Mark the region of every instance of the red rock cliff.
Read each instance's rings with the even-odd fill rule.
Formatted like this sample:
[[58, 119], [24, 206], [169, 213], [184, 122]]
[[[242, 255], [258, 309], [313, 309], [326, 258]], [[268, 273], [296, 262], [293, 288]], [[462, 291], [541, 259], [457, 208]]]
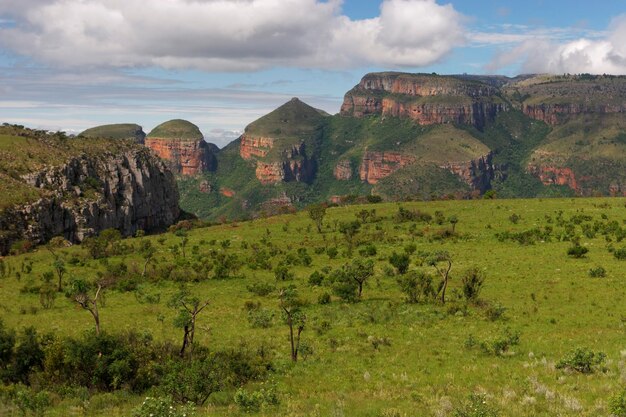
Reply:
[[210, 149], [208, 144], [202, 139], [198, 140], [182, 140], [165, 138], [149, 137], [145, 139], [145, 146], [151, 149], [161, 158], [167, 161], [173, 172], [184, 175], [194, 175], [215, 169], [214, 164], [214, 156]]
[[626, 104], [621, 106], [617, 105], [604, 105], [592, 106], [581, 104], [537, 104], [533, 105], [524, 105], [523, 110], [524, 114], [532, 118], [543, 121], [548, 124], [552, 125], [556, 125], [569, 116], [590, 113], [604, 114], [619, 113], [626, 113]]
[[240, 154], [243, 159], [248, 160], [254, 157], [265, 157], [273, 146], [274, 142], [274, 138], [262, 137], [255, 137], [244, 134], [240, 139]]
[[469, 124], [481, 129], [489, 120], [493, 120], [498, 113], [507, 109], [505, 103], [497, 97], [499, 89], [482, 83], [470, 82], [451, 77], [391, 73], [367, 74], [356, 87], [346, 94], [340, 114], [361, 117], [371, 114], [387, 115], [397, 117], [410, 118], [423, 125], [447, 123]]
[[365, 152], [361, 164], [359, 171], [360, 179], [370, 184], [375, 184], [380, 180], [390, 175], [401, 168], [415, 162], [415, 157], [408, 155], [404, 155], [397, 152]]

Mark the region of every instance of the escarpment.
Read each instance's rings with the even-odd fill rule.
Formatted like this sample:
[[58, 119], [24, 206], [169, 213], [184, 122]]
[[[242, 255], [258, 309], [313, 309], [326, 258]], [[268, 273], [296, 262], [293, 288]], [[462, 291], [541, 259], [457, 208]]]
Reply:
[[391, 73], [375, 73], [366, 75], [359, 84], [345, 95], [341, 111], [342, 115], [360, 118], [369, 115], [377, 115], [409, 118], [422, 125], [450, 123], [472, 125], [480, 130], [499, 113], [507, 110], [507, 103], [500, 98], [498, 88], [484, 83], [434, 75]]
[[[60, 151], [48, 159], [46, 165], [38, 169], [21, 173], [18, 186], [36, 191], [39, 197], [0, 207], [0, 253], [7, 253], [13, 241], [26, 240], [36, 244], [43, 243], [55, 236], [61, 236], [72, 242], [80, 242], [85, 238], [108, 228], [118, 229], [125, 236], [133, 235], [138, 230], [149, 232], [164, 230], [176, 221], [180, 214], [178, 189], [173, 175], [162, 161], [151, 154], [150, 150], [138, 145], [122, 145], [104, 141], [94, 142], [94, 147], [99, 146], [105, 149], [88, 150], [90, 143], [80, 145], [86, 147], [80, 152]], [[46, 152], [55, 152], [56, 148], [47, 148]], [[29, 152], [34, 153], [32, 146], [32, 141]], [[79, 142], [84, 139], [72, 139]]]

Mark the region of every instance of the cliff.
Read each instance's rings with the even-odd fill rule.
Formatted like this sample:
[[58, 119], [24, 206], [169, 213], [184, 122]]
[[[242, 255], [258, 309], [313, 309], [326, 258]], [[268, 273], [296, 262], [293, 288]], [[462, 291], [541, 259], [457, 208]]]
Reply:
[[358, 85], [346, 94], [341, 109], [341, 115], [360, 118], [369, 115], [391, 116], [411, 119], [422, 125], [450, 123], [470, 125], [482, 130], [488, 122], [494, 120], [497, 114], [507, 109], [506, 103], [499, 97], [500, 91], [494, 86], [477, 81], [465, 80], [451, 76], [393, 73], [373, 73], [365, 76]]
[[326, 116], [323, 112], [310, 106], [296, 98], [294, 98], [267, 115], [259, 119], [247, 126], [244, 133], [239, 139], [240, 157], [256, 164], [255, 173], [258, 180], [264, 185], [282, 182], [298, 182], [311, 183], [317, 171], [317, 150], [321, 132], [321, 127]]
[[[0, 165], [0, 170], [18, 180], [20, 187], [31, 189], [37, 192], [35, 197], [0, 206], [0, 253], [7, 253], [13, 241], [25, 239], [38, 244], [60, 235], [73, 242], [80, 242], [86, 237], [108, 228], [119, 229], [126, 237], [141, 229], [149, 232], [163, 230], [176, 221], [180, 213], [178, 205], [178, 190], [174, 177], [162, 161], [156, 158], [146, 148], [136, 145], [115, 143], [103, 140], [67, 139], [57, 142], [46, 137], [30, 138], [27, 142], [14, 136], [15, 144], [28, 146], [27, 151], [34, 155], [40, 149], [48, 153], [45, 165], [27, 172], [18, 172], [5, 164]], [[19, 158], [21, 149], [17, 149], [12, 155]], [[81, 142], [77, 150], [72, 141]]]
[[203, 136], [197, 126], [187, 121], [181, 120], [171, 120], [160, 125], [153, 129], [145, 140], [145, 145], [154, 151], [156, 155], [165, 160], [172, 171], [177, 174], [190, 176], [199, 174], [203, 172], [216, 170], [217, 161], [216, 156], [218, 151], [217, 147], [204, 141]]

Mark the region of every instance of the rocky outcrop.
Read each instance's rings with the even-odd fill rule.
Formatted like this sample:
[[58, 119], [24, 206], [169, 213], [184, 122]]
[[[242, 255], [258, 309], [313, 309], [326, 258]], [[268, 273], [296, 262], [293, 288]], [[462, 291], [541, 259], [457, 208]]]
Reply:
[[126, 236], [134, 234], [138, 229], [149, 232], [163, 230], [176, 221], [180, 213], [178, 205], [179, 195], [174, 177], [162, 161], [156, 158], [145, 148], [132, 148], [120, 154], [107, 153], [94, 157], [83, 155], [72, 158], [66, 164], [25, 175], [23, 181], [34, 187], [47, 190], [47, 196], [31, 204], [11, 207], [0, 213], [0, 252], [6, 253], [12, 241], [26, 239], [35, 243], [43, 243], [55, 236], [62, 236], [72, 242], [80, 242], [86, 237], [108, 228], [118, 229]]
[[350, 180], [352, 177], [352, 168], [351, 164], [349, 160], [342, 160], [334, 167], [333, 172], [334, 178], [338, 180]]
[[470, 186], [472, 190], [479, 190], [481, 193], [491, 189], [491, 182], [495, 177], [496, 169], [493, 164], [492, 159], [493, 155], [490, 153], [474, 160], [465, 162], [453, 162], [439, 165], [439, 167], [448, 170], [457, 176]]
[[[317, 163], [313, 158], [309, 158], [306, 151], [306, 144], [303, 142], [288, 149], [283, 150], [282, 154], [272, 160], [257, 160], [255, 173], [256, 177], [261, 183], [266, 185], [281, 182], [290, 182], [292, 181], [310, 183], [313, 181], [317, 168]], [[240, 154], [245, 159], [254, 159], [266, 156], [271, 146], [272, 138], [262, 138], [262, 141], [258, 140], [251, 140], [244, 135], [241, 137]], [[259, 144], [271, 144], [267, 146], [258, 145]], [[251, 142], [257, 145], [251, 146]], [[267, 147], [267, 151], [263, 150]]]
[[553, 166], [529, 165], [528, 170], [531, 174], [539, 178], [544, 185], [565, 185], [579, 193], [581, 192], [581, 190], [575, 174], [572, 169]]
[[626, 113], [626, 104], [622, 105], [602, 105], [592, 106], [578, 103], [574, 104], [547, 104], [523, 105], [523, 110], [524, 114], [534, 119], [542, 121], [550, 125], [556, 125], [567, 119], [569, 116], [573, 116], [590, 113], [603, 114]]
[[145, 140], [145, 145], [154, 151], [156, 155], [165, 160], [172, 171], [176, 174], [191, 176], [208, 171], [215, 171], [217, 167], [217, 154], [219, 150], [216, 146], [205, 141], [202, 134], [197, 126], [185, 120], [175, 119], [161, 124], [153, 129]]
[[498, 113], [507, 110], [506, 103], [498, 97], [499, 91], [496, 87], [478, 82], [473, 82], [456, 78], [432, 75], [389, 73], [367, 74], [357, 86], [345, 95], [341, 111], [342, 115], [358, 117], [374, 114], [412, 119], [423, 125], [448, 123], [467, 124], [482, 129], [488, 121], [493, 120]]
[[403, 154], [396, 152], [372, 152], [366, 151], [363, 157], [359, 171], [360, 180], [371, 184], [375, 184], [380, 180], [390, 175], [404, 166], [414, 163], [416, 159], [412, 156]]
[[153, 151], [158, 156], [166, 161], [170, 169], [175, 173], [187, 176], [192, 176], [203, 172], [214, 171], [217, 166], [217, 161], [215, 151], [211, 145], [202, 139], [190, 141], [165, 138], [159, 138], [149, 137], [145, 139], [145, 145]]
[[244, 134], [240, 139], [240, 155], [243, 159], [248, 160], [252, 159], [253, 157], [262, 158], [266, 156], [269, 152], [273, 146], [274, 139], [266, 137], [255, 137]]

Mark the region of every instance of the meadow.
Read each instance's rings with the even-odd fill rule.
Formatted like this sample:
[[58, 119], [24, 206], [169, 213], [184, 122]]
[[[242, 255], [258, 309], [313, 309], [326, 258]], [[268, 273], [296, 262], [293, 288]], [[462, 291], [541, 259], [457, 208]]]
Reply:
[[[626, 248], [626, 198], [471, 200], [367, 204], [326, 208], [320, 233], [307, 211], [244, 222], [192, 228], [186, 223], [165, 234], [63, 248], [49, 247], [4, 258], [0, 278], [0, 320], [17, 334], [33, 326], [48, 358], [52, 338], [95, 339], [93, 317], [75, 301], [78, 283], [85, 283], [87, 297], [95, 295], [94, 281], [102, 284], [105, 303], [98, 306], [102, 333], [109, 336], [134, 332], [177, 353], [185, 334], [180, 322], [181, 298], [174, 297], [184, 284], [189, 302], [209, 303], [197, 316], [193, 345], [200, 352], [244, 352], [268, 365], [256, 377], [215, 388], [205, 401], [194, 406], [196, 416], [364, 416], [379, 417], [426, 416], [626, 416]], [[19, 386], [7, 380], [0, 392], [0, 416], [37, 415], [140, 416], [144, 397], [168, 397], [167, 385], [158, 382], [138, 390], [119, 380], [109, 386], [84, 389], [70, 383], [45, 384], [49, 364], [44, 359]], [[284, 313], [287, 297], [295, 288], [299, 303], [292, 304], [302, 330], [297, 362], [291, 359], [289, 332]], [[374, 266], [359, 298], [350, 278], [354, 261]], [[62, 292], [44, 309], [42, 292], [56, 280], [55, 261], [63, 263]], [[449, 259], [451, 267], [445, 302], [420, 286], [429, 276], [436, 291]], [[41, 407], [20, 404], [19, 389], [31, 396], [45, 390], [46, 399]], [[0, 377], [11, 366], [9, 358], [0, 351]], [[400, 262], [389, 263], [394, 254], [409, 261], [406, 273]], [[468, 282], [472, 270], [482, 285]], [[418, 299], [408, 300], [411, 285]], [[181, 364], [194, 360], [184, 355]]]

